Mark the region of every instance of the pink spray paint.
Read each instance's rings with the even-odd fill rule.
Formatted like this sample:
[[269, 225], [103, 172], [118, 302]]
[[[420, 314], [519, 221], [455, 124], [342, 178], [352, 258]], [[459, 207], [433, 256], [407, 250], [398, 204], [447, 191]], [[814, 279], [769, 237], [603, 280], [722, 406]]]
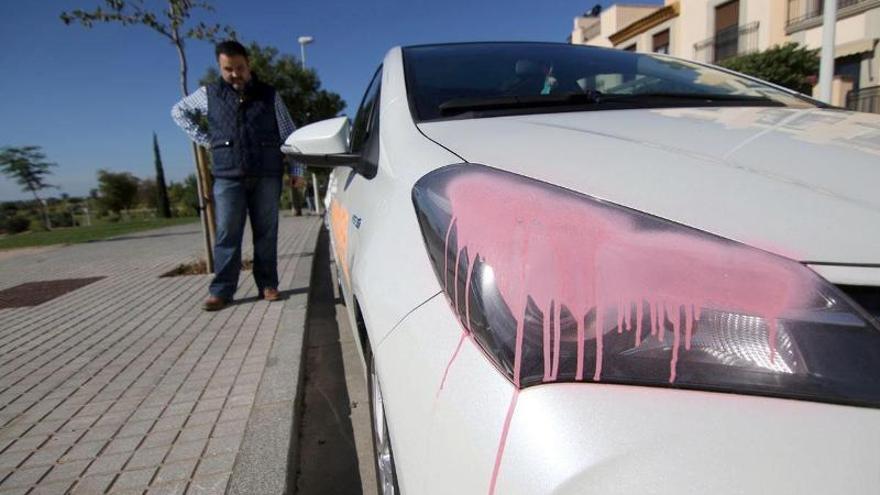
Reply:
[[[507, 175], [476, 170], [451, 178], [444, 191], [451, 204], [457, 246], [450, 246], [452, 223], [446, 231], [447, 259], [453, 252], [456, 265], [454, 307], [458, 308], [457, 281], [461, 252], [467, 248], [468, 281], [477, 258], [493, 268], [496, 285], [517, 321], [514, 373], [514, 383], [519, 386], [522, 364], [526, 303], [531, 298], [547, 320], [553, 307], [556, 315], [553, 326], [545, 321], [538, 340], [548, 343], [552, 327], [553, 345], [544, 347], [544, 381], [557, 380], [561, 326], [559, 316], [563, 304], [577, 321], [577, 380], [584, 379], [585, 343], [588, 336], [596, 341], [595, 366], [591, 379], [600, 382], [602, 369], [606, 320], [630, 330], [629, 313], [635, 305], [635, 346], [642, 342], [642, 304], [649, 304], [651, 335], [664, 342], [667, 318], [673, 329], [669, 381], [674, 383], [681, 342], [689, 350], [700, 308], [711, 308], [761, 316], [768, 322], [771, 357], [775, 352], [776, 318], [786, 309], [797, 306], [810, 283], [798, 270], [773, 255], [683, 229], [649, 229], [636, 224], [636, 214], [587, 200], [574, 194]], [[597, 314], [591, 328], [585, 328], [584, 319], [591, 309]], [[616, 318], [606, 318], [605, 311], [618, 309]]]
[[453, 363], [456, 359], [460, 352], [465, 339], [470, 335], [466, 332], [462, 332], [460, 338], [456, 347], [445, 368], [443, 376], [439, 387], [435, 397], [439, 397], [440, 393], [444, 388], [449, 372]]
[[[642, 344], [644, 308], [647, 304], [651, 335], [663, 342], [667, 318], [672, 326], [672, 344], [668, 382], [675, 383], [683, 331], [684, 349], [688, 351], [703, 307], [760, 316], [767, 321], [771, 361], [776, 354], [776, 318], [788, 309], [798, 307], [812, 284], [795, 265], [769, 254], [681, 228], [647, 228], [636, 225], [636, 214], [586, 200], [572, 193], [501, 174], [473, 170], [450, 179], [445, 192], [452, 209], [445, 240], [444, 285], [454, 298], [452, 305], [458, 313], [458, 275], [461, 252], [468, 249], [465, 292], [465, 319], [462, 335], [445, 370], [440, 388], [444, 387], [449, 371], [470, 332], [470, 280], [478, 258], [492, 269], [497, 288], [516, 320], [514, 379], [515, 388], [506, 414], [488, 491], [494, 493], [519, 392], [524, 344], [526, 304], [530, 297], [542, 312], [543, 382], [558, 380], [561, 342], [561, 311], [563, 304], [577, 321], [577, 350], [576, 379], [583, 380], [585, 344], [588, 331], [596, 343], [593, 381], [601, 381], [604, 347], [605, 313], [611, 304], [616, 311], [616, 331], [632, 331], [631, 313], [635, 310], [634, 346]], [[448, 267], [451, 252], [455, 254], [454, 290], [448, 290]], [[585, 317], [593, 309], [596, 316], [591, 328], [585, 328]], [[456, 230], [456, 246], [450, 246], [452, 228]]]
[[513, 393], [504, 422], [498, 448], [497, 447], [496, 455], [489, 488], [489, 495], [494, 495], [498, 476], [499, 473], [504, 451], [506, 446], [506, 442], [519, 393], [519, 389], [514, 389]]

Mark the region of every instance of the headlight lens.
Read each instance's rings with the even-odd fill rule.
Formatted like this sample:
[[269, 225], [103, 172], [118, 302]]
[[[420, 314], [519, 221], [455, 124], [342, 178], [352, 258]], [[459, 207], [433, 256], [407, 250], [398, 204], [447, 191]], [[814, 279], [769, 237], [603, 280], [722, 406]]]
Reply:
[[496, 365], [518, 387], [558, 381], [587, 381], [680, 387], [876, 406], [880, 406], [880, 326], [843, 294], [799, 263], [668, 221], [530, 179], [478, 165], [453, 165], [428, 174], [416, 184], [413, 196], [423, 235], [438, 279], [463, 326]]

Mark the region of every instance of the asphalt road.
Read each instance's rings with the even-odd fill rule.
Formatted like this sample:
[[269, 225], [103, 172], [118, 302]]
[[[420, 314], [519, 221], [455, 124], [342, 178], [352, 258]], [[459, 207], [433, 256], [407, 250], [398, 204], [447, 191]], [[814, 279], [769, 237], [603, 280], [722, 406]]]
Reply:
[[296, 480], [296, 493], [301, 495], [336, 494], [376, 494], [376, 486], [370, 424], [369, 402], [363, 367], [350, 326], [345, 315], [345, 307], [341, 305], [341, 295], [335, 292], [336, 273], [329, 256], [327, 233], [322, 231], [316, 252], [317, 257], [312, 279], [306, 360], [304, 397], [300, 429], [299, 465], [295, 472]]

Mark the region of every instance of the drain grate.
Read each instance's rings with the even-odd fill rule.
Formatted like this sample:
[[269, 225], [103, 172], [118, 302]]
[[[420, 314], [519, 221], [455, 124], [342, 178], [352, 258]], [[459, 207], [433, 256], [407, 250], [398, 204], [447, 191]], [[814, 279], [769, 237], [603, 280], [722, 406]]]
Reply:
[[51, 300], [104, 278], [105, 277], [93, 277], [89, 278], [66, 279], [46, 281], [30, 282], [22, 284], [0, 291], [0, 309], [26, 307], [35, 306]]

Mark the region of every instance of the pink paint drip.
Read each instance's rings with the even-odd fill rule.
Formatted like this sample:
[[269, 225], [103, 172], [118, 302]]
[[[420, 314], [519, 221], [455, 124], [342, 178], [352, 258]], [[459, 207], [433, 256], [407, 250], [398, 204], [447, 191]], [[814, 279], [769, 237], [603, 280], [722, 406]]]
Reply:
[[679, 354], [680, 339], [681, 321], [679, 311], [679, 307], [675, 305], [675, 314], [673, 315], [667, 307], [666, 312], [669, 317], [670, 315], [673, 328], [673, 341], [672, 356], [670, 364], [670, 374], [669, 383], [674, 383], [676, 377], [677, 365]]
[[694, 311], [692, 305], [686, 304], [685, 307], [685, 349], [690, 351], [692, 337], [694, 318]]
[[453, 363], [456, 359], [459, 354], [463, 344], [465, 340], [469, 334], [463, 331], [454, 352], [451, 357], [446, 367], [438, 390], [435, 397], [439, 397], [440, 393], [444, 388], [449, 372]]
[[543, 319], [542, 333], [543, 331], [543, 348], [544, 368], [543, 381], [545, 382], [550, 381], [552, 374], [551, 336], [552, 331], [551, 324], [551, 319], [549, 315]]
[[458, 277], [460, 262], [460, 256], [462, 249], [458, 249], [456, 252], [454, 274], [454, 302], [456, 313], [460, 312], [459, 311], [458, 283]]
[[519, 389], [515, 389], [512, 396], [504, 422], [502, 432], [496, 454], [488, 495], [494, 495], [498, 476], [504, 452], [512, 418], [514, 413], [519, 393]]
[[596, 361], [593, 379], [595, 381], [600, 381], [603, 361], [604, 349], [603, 337], [604, 337], [604, 312], [605, 305], [597, 301], [596, 312], [595, 337], [596, 343]]
[[[642, 342], [642, 303], [649, 304], [651, 334], [663, 342], [665, 335], [666, 308], [685, 308], [685, 319], [671, 311], [668, 316], [674, 331], [670, 363], [670, 382], [675, 380], [681, 329], [685, 328], [684, 347], [689, 350], [701, 307], [762, 316], [770, 326], [771, 354], [775, 355], [776, 318], [784, 311], [801, 304], [800, 295], [808, 293], [811, 284], [796, 267], [766, 253], [687, 231], [643, 229], [634, 224], [632, 215], [550, 188], [499, 174], [474, 170], [451, 179], [445, 189], [452, 206], [452, 219], [446, 234], [446, 252], [456, 252], [454, 306], [458, 309], [458, 266], [461, 250], [468, 249], [468, 278], [478, 257], [493, 269], [497, 287], [517, 321], [514, 380], [519, 385], [527, 295], [548, 319], [551, 306], [556, 312], [550, 381], [558, 378], [561, 306], [565, 305], [577, 321], [577, 380], [583, 379], [585, 332], [584, 318], [590, 310], [596, 310], [596, 321], [590, 333], [596, 342], [596, 366], [592, 380], [600, 381], [603, 358], [604, 311], [606, 302], [629, 308], [636, 305], [636, 346]], [[457, 247], [449, 251], [452, 227], [456, 228]]]
[[584, 353], [585, 335], [583, 317], [577, 318], [577, 357], [576, 380], [583, 380]]
[[556, 380], [558, 376], [559, 361], [561, 342], [561, 306], [558, 302], [554, 304], [555, 308], [554, 331], [554, 348], [553, 367], [551, 379]]
[[651, 303], [649, 308], [650, 310], [651, 332], [651, 336], [656, 336], [658, 332], [657, 325], [658, 327], [658, 320], [656, 317], [657, 311], [658, 313], [657, 306], [657, 302]]
[[636, 337], [635, 346], [638, 347], [641, 345], [642, 338], [643, 316], [644, 311], [642, 302], [639, 301], [635, 303], [636, 305]]

